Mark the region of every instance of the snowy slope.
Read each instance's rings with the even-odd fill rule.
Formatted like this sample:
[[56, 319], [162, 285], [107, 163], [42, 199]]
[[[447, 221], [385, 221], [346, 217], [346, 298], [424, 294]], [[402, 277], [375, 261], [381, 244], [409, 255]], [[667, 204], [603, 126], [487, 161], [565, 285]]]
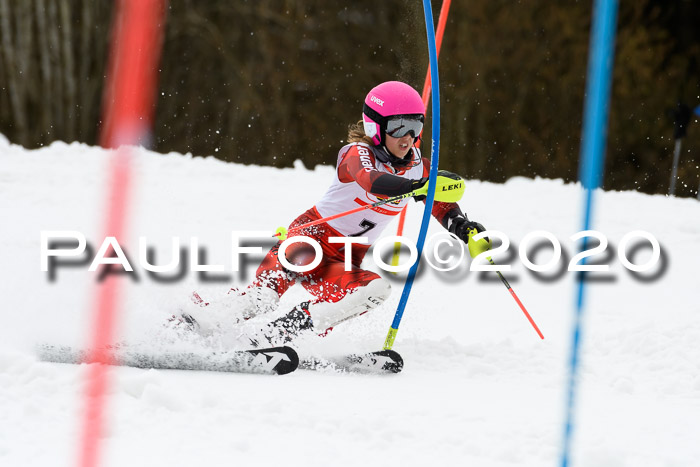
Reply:
[[[529, 231], [551, 231], [562, 244], [564, 265], [576, 251], [569, 237], [580, 229], [581, 189], [557, 180], [513, 179], [503, 185], [470, 181], [461, 208], [488, 227], [507, 233], [514, 256], [499, 260], [513, 265], [507, 277], [547, 338], [541, 342], [500, 281], [467, 270], [468, 263], [449, 274], [421, 268], [395, 346], [407, 362], [403, 373], [392, 378], [305, 372], [279, 377], [116, 368], [110, 372], [107, 434], [103, 443], [105, 466], [278, 465], [426, 465], [531, 466], [554, 465], [559, 454], [575, 283], [573, 272], [537, 275], [527, 270], [517, 256], [517, 246]], [[634, 193], [599, 192], [593, 226], [609, 239], [608, 256], [600, 256], [612, 269], [589, 285], [575, 439], [575, 466], [695, 466], [700, 455], [700, 315], [697, 266], [700, 259], [700, 202]], [[0, 466], [60, 466], [76, 464], [86, 368], [38, 362], [32, 349], [40, 341], [85, 346], [90, 323], [94, 276], [86, 264], [59, 269], [53, 283], [40, 268], [39, 242], [41, 230], [79, 230], [97, 248], [101, 242], [107, 151], [85, 145], [56, 143], [34, 152], [10, 144], [0, 136], [0, 284], [2, 288], [0, 347]], [[274, 230], [314, 204], [330, 183], [333, 167], [279, 169], [223, 163], [217, 160], [137, 150], [128, 239], [119, 239], [131, 258], [137, 258], [137, 238], [144, 235], [163, 258], [169, 256], [171, 237], [198, 237], [210, 264], [224, 264], [230, 281], [201, 283], [192, 271], [174, 283], [157, 282], [136, 265], [138, 280], [128, 278], [119, 338], [153, 345], [178, 345], [161, 325], [195, 288], [213, 298], [251, 277], [255, 264], [248, 269], [247, 278], [230, 272], [230, 231], [235, 230]], [[402, 283], [393, 278], [394, 290], [389, 302], [371, 313], [339, 327], [327, 338], [301, 344], [300, 354], [380, 349], [397, 305]], [[620, 265], [616, 252], [623, 235], [634, 230], [647, 230], [661, 242], [664, 267], [642, 281]], [[416, 237], [423, 209], [412, 204], [405, 231]], [[306, 293], [299, 288], [283, 298], [283, 306], [291, 306]], [[531, 259], [545, 263], [552, 253], [546, 248]], [[651, 252], [641, 248], [633, 262], [643, 263]], [[443, 229], [433, 221], [429, 236]], [[365, 267], [380, 271], [369, 257]]]

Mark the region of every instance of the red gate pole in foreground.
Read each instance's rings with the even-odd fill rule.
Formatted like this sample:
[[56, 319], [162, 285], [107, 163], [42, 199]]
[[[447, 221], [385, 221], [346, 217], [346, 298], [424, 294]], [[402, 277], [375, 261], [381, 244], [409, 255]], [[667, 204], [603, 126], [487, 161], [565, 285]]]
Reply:
[[[105, 238], [110, 237], [120, 238], [124, 235], [128, 214], [128, 205], [131, 177], [131, 149], [125, 145], [136, 145], [145, 143], [150, 132], [156, 92], [157, 70], [162, 42], [165, 0], [119, 0], [115, 5], [109, 63], [103, 97], [103, 124], [100, 141], [101, 146], [115, 149], [110, 159], [104, 227]], [[90, 353], [86, 360], [94, 363], [88, 367], [82, 423], [79, 441], [79, 467], [94, 467], [100, 464], [100, 440], [103, 435], [105, 406], [108, 384], [107, 363], [112, 359], [108, 347], [114, 340], [116, 319], [118, 315], [121, 295], [121, 282], [113, 275], [106, 275], [105, 280], [96, 286], [93, 309], [95, 313], [90, 343]]]

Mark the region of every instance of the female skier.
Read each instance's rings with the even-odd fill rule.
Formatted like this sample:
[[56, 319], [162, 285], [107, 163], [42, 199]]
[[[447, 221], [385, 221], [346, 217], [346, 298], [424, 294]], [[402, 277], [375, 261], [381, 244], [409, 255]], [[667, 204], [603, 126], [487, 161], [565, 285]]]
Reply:
[[[205, 331], [217, 328], [232, 329], [236, 323], [276, 310], [279, 299], [297, 281], [315, 298], [297, 305], [287, 314], [271, 322], [249, 340], [255, 345], [280, 345], [289, 341], [304, 329], [323, 335], [339, 323], [362, 314], [382, 304], [390, 295], [390, 283], [377, 274], [360, 267], [363, 257], [393, 217], [401, 212], [409, 198], [306, 227], [307, 223], [422, 188], [428, 181], [429, 163], [415, 146], [424, 126], [424, 105], [418, 92], [404, 82], [390, 81], [378, 85], [368, 93], [364, 102], [362, 119], [349, 127], [348, 142], [338, 153], [336, 175], [328, 190], [318, 203], [295, 219], [289, 227], [289, 236], [308, 236], [322, 246], [323, 259], [317, 267], [305, 273], [296, 273], [284, 267], [277, 258], [281, 240], [269, 251], [256, 272], [256, 279], [246, 288], [231, 290], [221, 303], [208, 303], [195, 293], [192, 298], [195, 306], [185, 312], [178, 321]], [[470, 237], [485, 229], [480, 224], [469, 220], [456, 203], [435, 202], [431, 213], [446, 229], [468, 244], [472, 257], [490, 247], [488, 239], [473, 241]], [[285, 257], [289, 263], [298, 266], [308, 265], [315, 257], [315, 250], [307, 243], [295, 242], [287, 248]], [[367, 237], [368, 243], [347, 245], [329, 241], [329, 237]], [[352, 269], [345, 271], [345, 251], [351, 249]]]

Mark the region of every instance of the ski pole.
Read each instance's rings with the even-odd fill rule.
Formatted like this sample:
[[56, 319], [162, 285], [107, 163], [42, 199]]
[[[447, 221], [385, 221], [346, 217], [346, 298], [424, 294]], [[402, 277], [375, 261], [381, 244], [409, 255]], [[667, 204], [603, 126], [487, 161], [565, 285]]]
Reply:
[[[531, 316], [526, 309], [508, 282], [500, 271], [495, 271], [501, 280], [523, 312], [528, 320], [535, 330], [541, 339], [545, 339], [543, 335]], [[491, 265], [496, 265], [490, 256], [488, 259]]]
[[[444, 174], [453, 175], [446, 172], [436, 172], [439, 176], [435, 184], [430, 181], [422, 187], [407, 193], [380, 200], [374, 203], [363, 205], [353, 209], [330, 216], [315, 220], [299, 226], [294, 227], [292, 230], [298, 230], [352, 214], [361, 211], [378, 207], [385, 204], [416, 196], [427, 196], [432, 184], [437, 186], [433, 190], [434, 196], [439, 187], [439, 191], [437, 195], [440, 201], [451, 202], [455, 202], [462, 198], [465, 186], [463, 180], [449, 176], [443, 176]], [[278, 236], [284, 241], [287, 236], [287, 229], [283, 227], [279, 227], [273, 236]]]
[[[440, 49], [449, 12], [451, 0], [445, 0], [442, 4], [439, 15], [436, 36], [436, 55], [439, 59]], [[430, 75], [431, 73], [430, 66], [428, 66], [422, 94], [422, 101], [427, 114], [428, 102], [430, 97], [431, 83]], [[399, 215], [397, 230], [397, 236], [402, 236], [406, 217], [407, 206], [402, 209]], [[398, 266], [401, 243], [397, 241], [394, 246], [394, 250], [391, 263], [392, 266]], [[421, 140], [419, 139], [416, 144], [417, 147], [420, 147]]]
[[[290, 230], [298, 230], [322, 223], [368, 209], [376, 208], [382, 205], [400, 200], [418, 195], [418, 190], [386, 199], [375, 202], [375, 203], [363, 205], [356, 208], [323, 218], [315, 220], [296, 227]], [[275, 236], [279, 236], [281, 240], [285, 240], [287, 236], [287, 229], [283, 227], [279, 227], [274, 235]]]

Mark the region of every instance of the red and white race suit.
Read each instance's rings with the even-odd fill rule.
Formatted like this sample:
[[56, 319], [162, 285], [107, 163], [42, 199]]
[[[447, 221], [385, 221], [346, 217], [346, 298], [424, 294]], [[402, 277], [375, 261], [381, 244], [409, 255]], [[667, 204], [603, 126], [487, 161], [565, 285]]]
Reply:
[[[315, 269], [305, 273], [295, 273], [283, 268], [278, 259], [279, 242], [269, 251], [256, 273], [256, 279], [251, 286], [270, 288], [280, 296], [298, 280], [316, 299], [307, 308], [317, 331], [323, 331], [342, 321], [363, 313], [381, 304], [390, 294], [390, 284], [374, 272], [361, 269], [360, 265], [367, 251], [388, 224], [409, 202], [409, 198], [365, 210], [306, 228], [298, 227], [310, 222], [411, 191], [411, 182], [428, 176], [429, 162], [421, 157], [419, 149], [414, 147], [406, 157], [412, 157], [412, 163], [405, 169], [397, 169], [379, 160], [376, 156], [378, 149], [363, 143], [354, 143], [343, 146], [339, 152], [335, 178], [326, 193], [317, 204], [294, 220], [289, 227], [290, 237], [300, 235], [311, 237], [321, 245], [324, 259]], [[293, 264], [309, 264], [314, 258], [314, 251], [306, 243], [293, 243], [286, 251], [286, 259]], [[341, 243], [329, 243], [329, 237], [367, 236], [370, 244], [352, 244], [352, 270], [345, 271], [345, 246]], [[446, 227], [449, 218], [463, 214], [456, 203], [434, 202], [432, 215]]]

